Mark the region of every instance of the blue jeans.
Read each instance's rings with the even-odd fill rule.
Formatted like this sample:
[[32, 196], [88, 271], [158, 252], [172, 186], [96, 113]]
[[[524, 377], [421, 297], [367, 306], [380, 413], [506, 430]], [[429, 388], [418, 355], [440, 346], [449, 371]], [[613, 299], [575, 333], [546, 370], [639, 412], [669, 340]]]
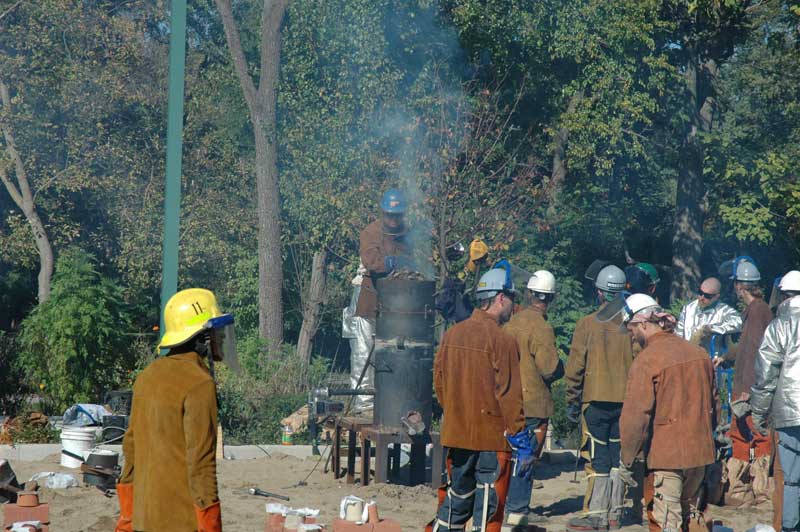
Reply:
[[[528, 513], [532, 490], [533, 476], [532, 472], [527, 478], [524, 478], [512, 475], [510, 481], [508, 495], [506, 502], [506, 513]], [[526, 420], [526, 428], [530, 431], [532, 436], [534, 430], [545, 418], [528, 417]], [[532, 443], [534, 454], [536, 454], [537, 448], [537, 442], [536, 438], [532, 437]]]
[[784, 494], [782, 520], [782, 530], [787, 531], [792, 531], [800, 529], [800, 426], [778, 428], [779, 442], [778, 449], [781, 467], [784, 475]]
[[[463, 532], [465, 523], [472, 517], [473, 521], [473, 530], [484, 532], [488, 530], [500, 530], [503, 518], [503, 509], [506, 499], [511, 467], [511, 452], [479, 451], [450, 448], [447, 454], [448, 483], [439, 488], [440, 505], [437, 510], [436, 518], [426, 527], [426, 532]], [[485, 530], [481, 525], [485, 520], [486, 525]]]

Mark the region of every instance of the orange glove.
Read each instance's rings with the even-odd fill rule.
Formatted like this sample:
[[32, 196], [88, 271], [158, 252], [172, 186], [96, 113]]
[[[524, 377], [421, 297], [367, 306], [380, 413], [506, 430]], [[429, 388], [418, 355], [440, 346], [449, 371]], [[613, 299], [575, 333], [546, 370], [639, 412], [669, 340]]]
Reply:
[[115, 528], [114, 532], [134, 532], [132, 523], [133, 501], [134, 484], [130, 483], [125, 484], [117, 484], [116, 487], [120, 509], [120, 516]]
[[195, 505], [195, 512], [198, 523], [198, 532], [222, 532], [221, 509], [220, 502], [217, 502], [201, 510]]

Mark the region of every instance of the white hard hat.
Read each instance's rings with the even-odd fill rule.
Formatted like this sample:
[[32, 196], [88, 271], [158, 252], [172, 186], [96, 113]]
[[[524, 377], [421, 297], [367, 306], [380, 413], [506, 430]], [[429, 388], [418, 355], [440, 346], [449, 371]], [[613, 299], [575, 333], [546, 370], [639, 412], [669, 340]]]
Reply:
[[516, 294], [513, 283], [507, 270], [498, 268], [487, 271], [480, 279], [476, 291], [476, 299], [481, 300], [488, 299], [496, 295], [501, 292], [504, 292]]
[[625, 300], [625, 305], [623, 309], [623, 313], [622, 320], [623, 324], [627, 323], [632, 319], [634, 315], [644, 310], [651, 308], [659, 308], [659, 305], [657, 301], [649, 295], [637, 293], [629, 296]]
[[779, 283], [779, 287], [781, 291], [788, 292], [800, 292], [800, 271], [796, 270], [792, 270], [785, 274], [781, 279]]
[[529, 279], [527, 285], [528, 289], [535, 292], [547, 294], [554, 294], [556, 282], [553, 274], [546, 270], [537, 270]]

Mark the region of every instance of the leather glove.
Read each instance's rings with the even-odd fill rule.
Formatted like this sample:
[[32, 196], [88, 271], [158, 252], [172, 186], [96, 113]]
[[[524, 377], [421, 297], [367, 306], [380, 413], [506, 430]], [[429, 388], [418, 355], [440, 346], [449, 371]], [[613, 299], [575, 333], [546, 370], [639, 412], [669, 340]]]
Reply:
[[485, 260], [488, 256], [489, 248], [480, 238], [475, 238], [471, 243], [469, 247], [469, 259], [466, 266], [470, 272], [475, 272], [478, 263]]
[[529, 430], [526, 428], [514, 435], [505, 435], [512, 449], [512, 459], [515, 463], [512, 471], [512, 475], [526, 479], [530, 477], [532, 473], [533, 465], [535, 461], [535, 445]]
[[220, 502], [217, 502], [201, 510], [195, 505], [195, 512], [198, 524], [198, 532], [222, 532], [221, 509]]
[[638, 482], [634, 479], [633, 472], [630, 468], [621, 461], [618, 468], [620, 480], [626, 485], [632, 488], [638, 487]]
[[730, 409], [733, 414], [736, 418], [744, 418], [750, 413], [751, 409], [748, 399], [738, 399], [731, 402], [730, 405]]
[[753, 427], [753, 431], [758, 433], [762, 436], [767, 436], [769, 432], [767, 424], [766, 417], [763, 416], [754, 412], [753, 412], [751, 416]]
[[567, 407], [567, 411], [566, 415], [568, 420], [572, 423], [579, 424], [581, 413], [581, 405], [577, 403], [570, 403]]
[[132, 483], [116, 484], [117, 493], [120, 509], [120, 516], [116, 524], [114, 532], [134, 532], [132, 523], [133, 501], [133, 490], [134, 486]]
[[690, 342], [694, 344], [699, 345], [701, 342], [712, 334], [711, 328], [706, 325], [698, 329], [693, 333], [691, 337]]
[[732, 440], [727, 434], [730, 429], [730, 424], [727, 423], [722, 425], [717, 426], [714, 432], [714, 439], [716, 447], [721, 450], [725, 450], [732, 447]]

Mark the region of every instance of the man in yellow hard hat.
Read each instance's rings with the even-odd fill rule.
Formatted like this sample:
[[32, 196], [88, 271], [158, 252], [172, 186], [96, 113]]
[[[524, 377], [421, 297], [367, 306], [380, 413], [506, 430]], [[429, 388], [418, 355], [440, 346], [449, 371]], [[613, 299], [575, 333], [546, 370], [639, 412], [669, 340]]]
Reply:
[[222, 529], [216, 475], [217, 404], [215, 384], [210, 369], [215, 361], [236, 361], [233, 341], [233, 316], [221, 312], [213, 293], [204, 289], [193, 288], [177, 292], [167, 303], [164, 310], [165, 333], [158, 347], [168, 349], [167, 355], [152, 362], [137, 378], [134, 386], [131, 419], [123, 444], [125, 464], [117, 489], [120, 506], [120, 517], [114, 532], [152, 531], [189, 532], [216, 532]]

